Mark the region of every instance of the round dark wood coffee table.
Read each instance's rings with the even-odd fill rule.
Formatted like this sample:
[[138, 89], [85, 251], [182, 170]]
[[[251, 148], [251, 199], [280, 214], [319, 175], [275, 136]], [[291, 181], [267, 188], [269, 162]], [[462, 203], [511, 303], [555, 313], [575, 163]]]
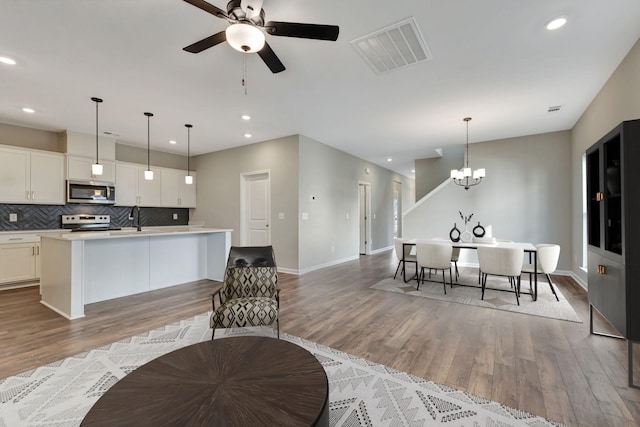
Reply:
[[328, 381], [323, 367], [311, 353], [301, 347], [287, 341], [267, 337], [241, 336], [203, 342], [168, 353], [138, 368], [115, 384], [96, 402], [82, 422], [83, 426], [293, 426], [317, 425], [328, 426]]

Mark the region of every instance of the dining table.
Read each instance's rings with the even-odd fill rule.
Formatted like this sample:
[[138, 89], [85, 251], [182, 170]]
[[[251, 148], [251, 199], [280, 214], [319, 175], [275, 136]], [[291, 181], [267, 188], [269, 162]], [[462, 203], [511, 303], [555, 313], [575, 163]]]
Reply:
[[[501, 241], [491, 242], [457, 242], [435, 239], [408, 239], [403, 241], [403, 266], [404, 264], [404, 255], [406, 251], [405, 247], [410, 246], [414, 247], [419, 243], [450, 243], [453, 248], [476, 250], [480, 247], [493, 247], [516, 248], [521, 248], [528, 256], [529, 263], [533, 265], [534, 272], [533, 275], [533, 289], [531, 293], [523, 292], [532, 296], [533, 301], [537, 300], [538, 289], [537, 272], [538, 274], [537, 257], [537, 249], [534, 244], [526, 242], [505, 242]], [[418, 272], [418, 268], [416, 263], [416, 274], [408, 279], [406, 277], [406, 265], [403, 269], [403, 280], [406, 283], [415, 278], [417, 279]], [[462, 286], [471, 286], [467, 284], [453, 283]]]

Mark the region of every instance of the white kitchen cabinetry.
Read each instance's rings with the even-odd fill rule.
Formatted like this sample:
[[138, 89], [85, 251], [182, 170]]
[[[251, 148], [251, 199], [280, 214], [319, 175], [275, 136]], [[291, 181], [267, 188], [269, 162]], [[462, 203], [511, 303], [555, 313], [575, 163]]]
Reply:
[[8, 237], [0, 240], [0, 284], [15, 282], [34, 280], [38, 279], [40, 275], [39, 255], [40, 243], [32, 240], [40, 238], [38, 237]]
[[132, 164], [119, 162], [116, 165], [116, 204], [123, 206], [133, 206], [156, 207], [161, 206], [161, 174], [160, 169], [153, 167], [150, 168], [154, 173], [154, 180], [145, 180], [144, 173], [147, 168], [145, 165]]
[[93, 175], [91, 172], [91, 167], [95, 162], [95, 158], [90, 158], [77, 156], [67, 155], [67, 179], [80, 180], [91, 180], [100, 181], [115, 182], [115, 161], [109, 160], [104, 160], [100, 159], [99, 162], [103, 167], [103, 175]]
[[195, 172], [190, 172], [194, 179], [193, 184], [185, 184], [185, 178], [186, 172], [181, 170], [169, 169], [161, 169], [162, 179], [162, 190], [161, 201], [163, 207], [171, 207], [196, 208], [196, 186]]
[[42, 204], [57, 204], [61, 205], [65, 204], [64, 189], [64, 155], [50, 152], [13, 148], [2, 146], [0, 150], [0, 203]]

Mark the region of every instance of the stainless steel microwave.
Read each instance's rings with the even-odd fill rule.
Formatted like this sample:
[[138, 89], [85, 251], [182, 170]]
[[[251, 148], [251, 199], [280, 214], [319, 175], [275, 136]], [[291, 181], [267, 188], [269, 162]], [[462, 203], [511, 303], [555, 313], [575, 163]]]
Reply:
[[103, 204], [115, 204], [115, 184], [110, 182], [97, 181], [67, 180], [67, 203]]

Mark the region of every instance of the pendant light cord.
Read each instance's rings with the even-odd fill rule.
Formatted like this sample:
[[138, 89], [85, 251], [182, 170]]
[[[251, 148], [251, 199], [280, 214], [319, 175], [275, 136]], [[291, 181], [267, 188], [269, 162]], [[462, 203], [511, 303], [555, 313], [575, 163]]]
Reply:
[[100, 163], [99, 162], [99, 147], [98, 140], [99, 142], [98, 131], [99, 127], [98, 126], [98, 108], [99, 102], [96, 102], [96, 164]]
[[153, 113], [147, 112], [145, 112], [144, 115], [147, 116], [148, 122], [148, 129], [147, 133], [148, 137], [148, 143], [147, 158], [148, 168], [147, 170], [151, 171], [150, 166], [150, 119], [153, 115]]
[[95, 102], [96, 106], [96, 164], [100, 163], [99, 162], [99, 156], [98, 152], [99, 148], [99, 139], [98, 134], [99, 130], [98, 121], [98, 111], [99, 103], [103, 102], [103, 100], [99, 98], [95, 97], [92, 97], [91, 100]]
[[463, 119], [466, 123], [466, 168], [469, 168], [469, 136], [468, 138], [469, 131], [468, 126], [469, 128], [469, 122], [471, 119], [471, 117], [467, 117]]
[[187, 157], [188, 163], [187, 174], [189, 177], [190, 173], [190, 130], [192, 127], [192, 125], [190, 124], [185, 124], [185, 127], [187, 127], [188, 133], [188, 159]]

